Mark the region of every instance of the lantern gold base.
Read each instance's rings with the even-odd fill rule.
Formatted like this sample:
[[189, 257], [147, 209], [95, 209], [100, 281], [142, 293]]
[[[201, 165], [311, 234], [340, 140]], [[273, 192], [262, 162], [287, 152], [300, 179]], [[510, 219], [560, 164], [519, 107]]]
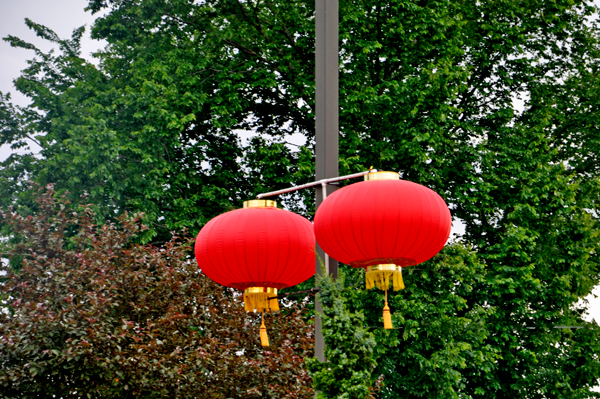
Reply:
[[257, 311], [261, 312], [268, 311], [278, 311], [279, 309], [277, 298], [272, 298], [277, 296], [277, 289], [269, 287], [249, 287], [244, 292], [244, 306], [246, 311]]
[[391, 281], [394, 290], [400, 290], [405, 288], [402, 277], [402, 267], [392, 264], [380, 264], [366, 267], [366, 288], [369, 289], [376, 287], [382, 290], [387, 290]]

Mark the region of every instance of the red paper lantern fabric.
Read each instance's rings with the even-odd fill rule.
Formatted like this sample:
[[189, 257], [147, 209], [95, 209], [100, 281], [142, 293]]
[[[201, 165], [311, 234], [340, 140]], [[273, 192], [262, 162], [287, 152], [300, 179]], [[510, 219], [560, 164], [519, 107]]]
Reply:
[[445, 202], [439, 195], [430, 189], [412, 182], [401, 180], [373, 180], [352, 184], [334, 192], [322, 203], [316, 212], [314, 226], [317, 241], [323, 250], [336, 260], [354, 267], [364, 267], [381, 264], [393, 264], [404, 267], [421, 263], [431, 258], [443, 248], [449, 236], [451, 228], [451, 215]]
[[269, 287], [280, 289], [298, 284], [310, 278], [315, 273], [315, 238], [312, 224], [306, 219], [294, 213], [272, 207], [253, 207], [228, 212], [217, 217], [208, 222], [199, 233], [195, 245], [195, 253], [200, 269], [212, 280], [222, 285], [242, 290], [251, 287]]

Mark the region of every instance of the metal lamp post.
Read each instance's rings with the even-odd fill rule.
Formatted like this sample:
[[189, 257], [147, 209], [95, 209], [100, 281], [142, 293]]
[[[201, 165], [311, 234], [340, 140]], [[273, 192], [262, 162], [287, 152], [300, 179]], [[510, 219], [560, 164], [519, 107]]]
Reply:
[[[339, 177], [338, 164], [339, 108], [339, 61], [338, 0], [316, 0], [316, 47], [315, 51], [316, 59], [316, 102], [315, 112], [316, 116], [315, 175], [315, 182], [282, 190], [259, 194], [258, 199], [316, 186], [316, 209], [327, 196], [328, 185], [334, 182], [362, 176], [373, 171], [363, 172], [351, 175]], [[316, 276], [322, 275], [320, 264], [321, 258], [325, 263], [325, 272], [335, 279], [338, 275], [338, 262], [330, 258], [317, 244]], [[315, 348], [316, 356], [320, 361], [325, 361], [321, 319], [317, 314], [323, 310], [317, 298], [316, 304], [315, 329]], [[329, 193], [335, 190], [336, 186], [329, 186]]]
[[[316, 118], [315, 172], [317, 180], [332, 178], [339, 176], [338, 165], [339, 107], [339, 58], [338, 54], [339, 28], [339, 13], [338, 0], [316, 0], [315, 30], [316, 83], [316, 106], [315, 110]], [[315, 335], [315, 348], [316, 356], [320, 361], [325, 361], [321, 320], [317, 313], [322, 312], [321, 303], [317, 300], [316, 304]], [[338, 262], [330, 258], [317, 246], [317, 252], [321, 259], [325, 259], [327, 272], [335, 279], [338, 274]], [[327, 185], [322, 185], [316, 192], [316, 209], [326, 195]], [[316, 276], [321, 274], [320, 263], [317, 259]], [[333, 185], [330, 189], [336, 189]]]

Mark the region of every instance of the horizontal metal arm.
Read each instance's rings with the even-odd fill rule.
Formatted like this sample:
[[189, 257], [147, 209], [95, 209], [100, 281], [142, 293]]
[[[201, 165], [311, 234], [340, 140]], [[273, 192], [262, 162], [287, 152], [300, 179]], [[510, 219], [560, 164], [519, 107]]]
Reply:
[[377, 172], [376, 168], [371, 170], [343, 176], [325, 179], [323, 179], [313, 182], [305, 184], [271, 192], [264, 193], [257, 195], [257, 198], [260, 199], [267, 197], [274, 196], [303, 189], [320, 185], [323, 186], [330, 183], [354, 178], [363, 176], [367, 174]]

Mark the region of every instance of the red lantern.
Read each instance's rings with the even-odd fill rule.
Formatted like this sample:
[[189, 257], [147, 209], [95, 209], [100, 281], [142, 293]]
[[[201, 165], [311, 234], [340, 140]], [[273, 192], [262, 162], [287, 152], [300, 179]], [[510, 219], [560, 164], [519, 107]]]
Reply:
[[[312, 223], [297, 214], [277, 208], [275, 201], [263, 200], [253, 200], [244, 202], [244, 208], [225, 213], [209, 221], [198, 234], [195, 246], [195, 254], [200, 268], [207, 277], [222, 285], [244, 291], [245, 310], [250, 311], [257, 310], [261, 312], [279, 310], [276, 296], [279, 289], [299, 284], [312, 276], [315, 270], [315, 238]], [[263, 321], [261, 328], [261, 340], [264, 346], [269, 346]]]
[[317, 241], [323, 250], [336, 260], [354, 267], [366, 268], [366, 283], [368, 290], [375, 286], [386, 291], [386, 299], [384, 309], [384, 326], [392, 329], [387, 298], [387, 290], [391, 279], [395, 290], [404, 288], [401, 274], [402, 268], [418, 264], [431, 258], [441, 250], [447, 241], [451, 228], [451, 215], [445, 202], [437, 193], [421, 185], [399, 179], [398, 173], [393, 172], [378, 172], [365, 175], [365, 181], [347, 186], [333, 193], [321, 204], [316, 213], [314, 225]]

